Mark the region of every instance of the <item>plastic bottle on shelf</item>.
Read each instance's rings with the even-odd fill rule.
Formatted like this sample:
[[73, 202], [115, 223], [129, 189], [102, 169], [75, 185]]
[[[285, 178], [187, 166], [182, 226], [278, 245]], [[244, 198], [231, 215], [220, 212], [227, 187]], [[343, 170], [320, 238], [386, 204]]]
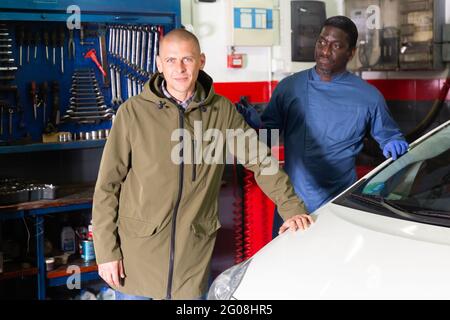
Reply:
[[61, 236], [61, 250], [66, 253], [72, 254], [75, 253], [76, 246], [75, 237], [75, 233], [72, 227], [68, 226], [66, 226], [62, 229]]
[[93, 230], [92, 221], [91, 221], [88, 227], [88, 233], [87, 240], [92, 240], [93, 238]]

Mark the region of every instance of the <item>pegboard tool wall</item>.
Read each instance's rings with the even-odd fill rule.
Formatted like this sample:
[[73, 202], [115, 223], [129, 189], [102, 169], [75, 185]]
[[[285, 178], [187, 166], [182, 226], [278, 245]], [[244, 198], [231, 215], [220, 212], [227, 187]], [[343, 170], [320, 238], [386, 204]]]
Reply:
[[[97, 1], [93, 3], [89, 1], [25, 1], [21, 2], [11, 1], [4, 1], [0, 5], [0, 28], [6, 30], [7, 38], [12, 40], [11, 47], [1, 51], [12, 51], [13, 63], [2, 63], [2, 67], [17, 67], [16, 71], [2, 71], [2, 76], [9, 77], [14, 76], [13, 80], [0, 80], [0, 87], [17, 86], [19, 95], [18, 102], [13, 91], [3, 90], [0, 94], [0, 100], [4, 106], [1, 122], [3, 126], [1, 137], [2, 143], [40, 142], [44, 131], [52, 117], [53, 98], [52, 83], [57, 80], [59, 86], [59, 102], [61, 120], [69, 108], [71, 96], [72, 76], [76, 70], [93, 70], [106, 108], [116, 110], [120, 104], [113, 100], [110, 65], [119, 70], [122, 101], [132, 95], [137, 94], [142, 90], [142, 85], [155, 70], [154, 63], [150, 60], [151, 68], [141, 63], [132, 63], [126, 59], [125, 50], [119, 50], [119, 43], [114, 50], [114, 36], [125, 42], [128, 35], [125, 30], [129, 27], [130, 45], [132, 28], [142, 27], [140, 42], [150, 41], [150, 33], [160, 35], [180, 26], [180, 1], [147, 2], [133, 1]], [[70, 37], [66, 22], [73, 12], [67, 13], [67, 8], [74, 3], [80, 7], [80, 19], [85, 39], [81, 39], [81, 29], [73, 29], [73, 42], [76, 56], [70, 59], [68, 44]], [[71, 121], [57, 125], [58, 131], [68, 131], [73, 133], [110, 128], [111, 120], [92, 123], [78, 123]], [[46, 80], [48, 87], [46, 110], [46, 122], [43, 117], [44, 109], [42, 105], [36, 108], [36, 120], [31, 91], [31, 81], [36, 83], [37, 91]], [[101, 65], [101, 50], [99, 44], [101, 34], [105, 36], [106, 62], [102, 64], [105, 68], [105, 78], [92, 60], [84, 57], [90, 49], [95, 49], [97, 58]], [[60, 31], [64, 32], [63, 51], [63, 59], [61, 64]], [[48, 32], [48, 59], [45, 47], [45, 32]], [[12, 122], [12, 130], [10, 129], [9, 108], [13, 107]], [[20, 65], [20, 42], [22, 42], [22, 65]], [[56, 33], [56, 47], [52, 39], [52, 33]], [[134, 85], [131, 91], [130, 82], [135, 81], [136, 91]], [[148, 36], [144, 38], [144, 30], [148, 30]], [[155, 53], [153, 47], [151, 54], [153, 60]], [[53, 64], [53, 50], [55, 54], [55, 64]], [[24, 30], [20, 41], [20, 30]], [[139, 68], [139, 64], [145, 68]]]

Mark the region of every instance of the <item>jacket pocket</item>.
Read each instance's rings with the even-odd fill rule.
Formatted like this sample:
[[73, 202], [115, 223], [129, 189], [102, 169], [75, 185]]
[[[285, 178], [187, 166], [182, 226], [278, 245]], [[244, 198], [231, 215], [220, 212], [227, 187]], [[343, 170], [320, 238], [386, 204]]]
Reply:
[[217, 219], [209, 221], [207, 220], [199, 222], [193, 222], [191, 226], [193, 231], [195, 235], [202, 236], [210, 236], [214, 234], [221, 226], [220, 221]]
[[360, 134], [361, 128], [365, 128], [365, 121], [360, 110], [362, 107], [355, 105], [353, 106], [335, 106], [340, 108], [337, 110], [329, 111], [328, 115], [332, 120], [327, 122], [327, 126], [326, 135], [328, 139], [332, 142], [338, 142], [347, 141], [356, 137]]
[[118, 228], [119, 234], [122, 234], [127, 237], [135, 238], [148, 237], [153, 236], [157, 234], [159, 230], [159, 224], [155, 223], [147, 222], [126, 217], [119, 217], [118, 222]]
[[333, 108], [324, 108], [321, 106], [316, 106], [308, 111], [307, 121], [306, 144], [307, 151], [312, 151], [316, 150], [322, 152], [324, 148], [337, 143], [348, 141], [357, 137], [365, 123], [364, 119], [361, 119], [361, 107], [357, 105], [334, 105]]

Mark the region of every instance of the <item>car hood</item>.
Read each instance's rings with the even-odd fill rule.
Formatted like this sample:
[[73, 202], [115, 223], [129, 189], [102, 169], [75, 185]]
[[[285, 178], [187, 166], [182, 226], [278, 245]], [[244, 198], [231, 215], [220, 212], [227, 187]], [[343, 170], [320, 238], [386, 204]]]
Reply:
[[237, 299], [450, 299], [450, 229], [363, 212], [331, 203], [330, 202], [312, 215], [317, 222], [305, 231], [286, 232], [275, 239], [258, 252], [253, 258], [240, 285], [233, 295]]

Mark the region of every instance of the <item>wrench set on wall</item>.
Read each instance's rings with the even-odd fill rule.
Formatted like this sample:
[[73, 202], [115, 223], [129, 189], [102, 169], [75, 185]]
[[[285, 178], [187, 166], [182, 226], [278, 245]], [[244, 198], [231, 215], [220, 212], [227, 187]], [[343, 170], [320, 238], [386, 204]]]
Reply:
[[10, 84], [15, 78], [15, 74], [18, 68], [15, 64], [15, 61], [13, 53], [13, 38], [6, 24], [1, 23], [0, 26], [0, 136], [7, 135], [11, 136], [13, 131], [13, 120], [14, 114], [19, 113], [22, 115], [20, 122], [20, 126], [24, 126], [23, 119], [23, 110], [20, 105], [20, 100], [17, 86]]
[[[98, 24], [92, 24], [97, 28], [92, 31], [89, 24], [81, 24], [82, 29], [68, 29], [65, 22], [55, 22], [43, 23], [24, 21], [10, 21], [0, 24], [0, 142], [5, 145], [19, 141], [23, 143], [45, 140], [43, 134], [54, 133], [68, 128], [60, 128], [64, 123], [60, 118], [61, 108], [70, 108], [72, 103], [69, 99], [69, 83], [75, 66], [80, 65], [92, 66], [92, 60], [84, 59], [82, 53], [88, 49], [81, 46], [96, 46], [96, 41], [84, 41], [85, 36], [95, 38], [99, 35]], [[70, 131], [78, 131], [76, 127]], [[90, 30], [83, 30], [88, 26]]]
[[15, 78], [14, 74], [18, 67], [14, 65], [15, 61], [12, 48], [13, 46], [13, 40], [11, 35], [8, 29], [6, 24], [0, 24], [0, 80], [2, 83], [8, 81], [14, 80]]
[[79, 69], [74, 72], [72, 78], [71, 95], [69, 107], [66, 111], [66, 113], [62, 119], [62, 122], [72, 121], [82, 124], [95, 124], [103, 120], [109, 120], [113, 118], [115, 113], [114, 109], [107, 107], [99, 85], [92, 69]]
[[51, 22], [43, 24], [38, 22], [24, 21], [11, 21], [0, 24], [0, 143], [9, 144], [21, 140], [22, 143], [48, 141], [48, 135], [59, 132], [70, 132], [74, 137], [78, 137], [79, 133], [110, 129], [117, 108], [127, 99], [142, 92], [143, 86], [156, 70], [156, 59], [160, 39], [163, 33], [163, 26], [157, 25], [120, 24], [81, 22], [81, 29], [68, 29], [65, 22]]
[[[109, 72], [111, 80], [111, 94], [112, 92], [111, 104], [115, 106], [119, 105], [125, 100], [130, 97], [141, 93], [145, 83], [156, 70], [156, 57], [158, 53], [159, 40], [162, 35], [162, 26], [133, 25], [110, 25], [107, 27], [108, 33], [108, 49], [109, 57], [113, 62], [109, 64]], [[126, 91], [122, 89], [122, 83], [126, 80]]]

